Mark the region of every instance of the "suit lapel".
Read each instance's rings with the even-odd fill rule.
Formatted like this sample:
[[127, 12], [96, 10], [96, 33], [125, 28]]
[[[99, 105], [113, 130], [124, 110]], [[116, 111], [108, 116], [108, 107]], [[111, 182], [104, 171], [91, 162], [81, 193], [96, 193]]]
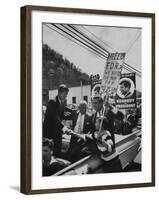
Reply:
[[84, 117], [84, 126], [85, 128], [86, 124], [89, 120], [89, 115], [86, 113]]
[[93, 121], [92, 119], [93, 123], [94, 124], [95, 124], [97, 115], [97, 112], [96, 112], [93, 117]]
[[58, 96], [56, 96], [57, 110], [60, 117], [61, 118], [64, 111], [64, 109], [62, 105], [61, 105], [59, 101]]
[[79, 113], [78, 111], [77, 114], [76, 112], [73, 118], [73, 128], [74, 128], [77, 122], [78, 117]]

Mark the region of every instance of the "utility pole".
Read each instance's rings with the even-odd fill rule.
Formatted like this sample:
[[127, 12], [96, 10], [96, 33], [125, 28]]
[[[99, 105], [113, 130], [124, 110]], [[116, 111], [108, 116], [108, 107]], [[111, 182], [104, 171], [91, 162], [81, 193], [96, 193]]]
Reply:
[[80, 79], [80, 83], [81, 91], [81, 100], [83, 100], [83, 86], [82, 79]]

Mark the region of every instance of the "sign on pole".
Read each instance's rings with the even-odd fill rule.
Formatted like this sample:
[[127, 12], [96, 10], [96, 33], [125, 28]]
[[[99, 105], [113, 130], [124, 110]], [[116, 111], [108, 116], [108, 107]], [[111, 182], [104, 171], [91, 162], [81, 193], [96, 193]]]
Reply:
[[136, 86], [135, 73], [127, 73], [125, 74], [121, 74], [121, 75], [117, 92], [116, 97], [116, 104], [117, 108], [124, 109], [128, 109], [135, 108], [136, 106]]
[[92, 83], [91, 91], [91, 95], [92, 97], [99, 96], [100, 96], [101, 86], [101, 80], [97, 80], [99, 81], [97, 82], [93, 84]]
[[119, 82], [121, 73], [123, 66], [124, 61], [126, 53], [110, 53], [107, 59], [106, 65], [104, 71], [102, 82], [101, 86], [102, 92], [104, 95], [105, 96], [115, 96], [116, 94]]

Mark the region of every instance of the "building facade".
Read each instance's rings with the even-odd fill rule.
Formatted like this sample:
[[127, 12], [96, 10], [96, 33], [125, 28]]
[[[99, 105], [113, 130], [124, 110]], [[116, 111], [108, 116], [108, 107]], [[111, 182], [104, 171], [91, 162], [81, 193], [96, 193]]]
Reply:
[[[80, 100], [84, 100], [88, 102], [89, 105], [91, 101], [91, 85], [85, 85], [83, 86], [71, 87], [70, 86], [68, 95], [67, 100], [67, 104], [76, 104], [78, 105], [80, 101]], [[56, 89], [54, 90], [50, 90], [49, 93], [49, 100], [52, 99], [54, 99], [58, 92], [58, 90]]]

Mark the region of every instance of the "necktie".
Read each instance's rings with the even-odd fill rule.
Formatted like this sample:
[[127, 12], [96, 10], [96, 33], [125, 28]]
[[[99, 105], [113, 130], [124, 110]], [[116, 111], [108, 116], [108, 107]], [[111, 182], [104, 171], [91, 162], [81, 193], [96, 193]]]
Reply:
[[76, 125], [74, 131], [77, 133], [81, 133], [83, 128], [82, 125], [82, 116], [83, 116], [80, 112], [76, 123]]

